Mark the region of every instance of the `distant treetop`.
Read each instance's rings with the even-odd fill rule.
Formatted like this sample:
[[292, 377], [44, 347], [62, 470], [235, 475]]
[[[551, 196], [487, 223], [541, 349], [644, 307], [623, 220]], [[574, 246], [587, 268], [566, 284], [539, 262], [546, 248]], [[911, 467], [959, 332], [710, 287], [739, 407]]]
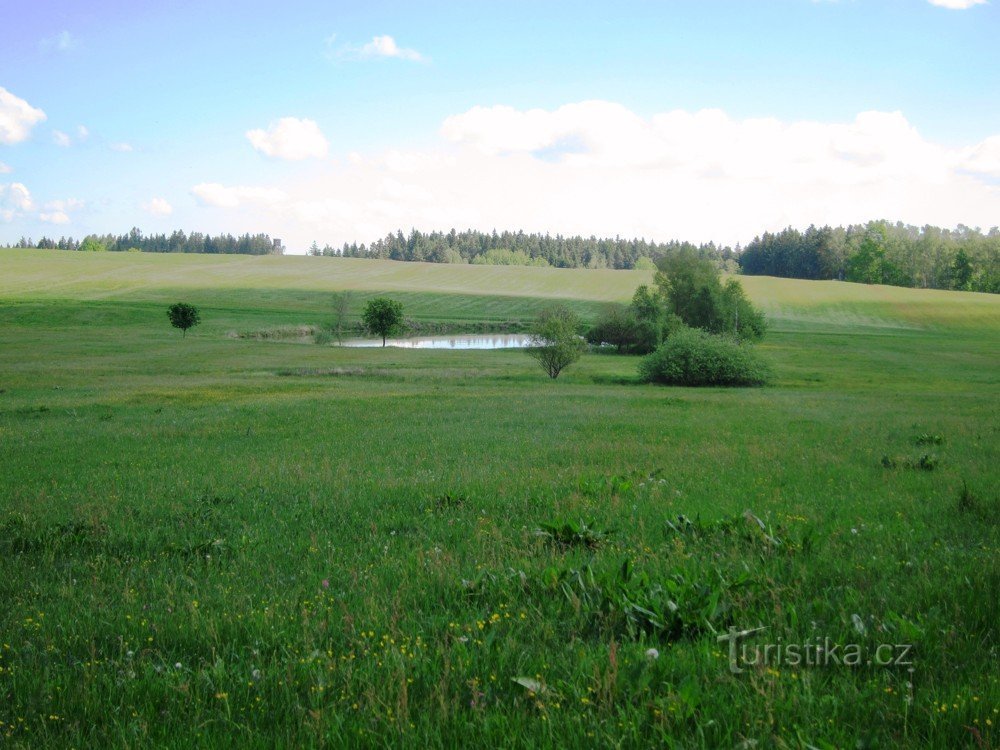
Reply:
[[133, 251], [168, 253], [240, 254], [255, 255], [283, 255], [284, 249], [280, 239], [272, 239], [268, 234], [245, 234], [238, 237], [228, 234], [212, 235], [195, 232], [188, 234], [179, 230], [166, 234], [145, 235], [136, 227], [123, 235], [89, 235], [78, 241], [71, 237], [61, 237], [58, 241], [43, 236], [36, 244], [29, 238], [21, 238], [18, 247], [36, 247], [41, 249], [90, 250], [105, 250], [115, 252]]

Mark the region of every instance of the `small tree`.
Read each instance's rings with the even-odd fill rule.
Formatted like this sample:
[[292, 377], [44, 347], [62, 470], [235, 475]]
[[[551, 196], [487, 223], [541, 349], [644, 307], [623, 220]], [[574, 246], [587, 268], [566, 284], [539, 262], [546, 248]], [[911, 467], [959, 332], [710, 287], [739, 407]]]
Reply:
[[578, 316], [566, 307], [559, 305], [543, 311], [530, 331], [530, 346], [527, 350], [528, 354], [538, 361], [551, 379], [557, 378], [561, 371], [579, 359], [585, 347], [585, 342], [576, 334], [580, 322]]
[[605, 307], [595, 325], [587, 332], [586, 337], [588, 342], [595, 345], [610, 344], [616, 347], [619, 353], [630, 351], [639, 343], [641, 334], [639, 319], [631, 309], [619, 304], [610, 304]]
[[335, 294], [333, 301], [333, 315], [332, 330], [337, 339], [338, 344], [342, 343], [343, 334], [348, 322], [351, 304], [352, 304], [352, 292], [344, 290]]
[[175, 303], [168, 308], [167, 314], [172, 326], [180, 329], [184, 332], [182, 337], [186, 337], [186, 331], [190, 328], [200, 323], [200, 314], [197, 308], [192, 305], [185, 303]]
[[[746, 297], [738, 280], [730, 279], [723, 286], [718, 268], [714, 262], [692, 250], [683, 249], [660, 259], [657, 264], [659, 270], [654, 279], [659, 291], [658, 298], [664, 300], [666, 313], [675, 315], [684, 325], [714, 333], [727, 333], [744, 340], [762, 338], [766, 329], [765, 317]], [[639, 295], [640, 287], [632, 304], [636, 308]]]
[[403, 321], [403, 308], [400, 302], [386, 298], [375, 298], [367, 302], [363, 314], [363, 322], [366, 329], [374, 335], [381, 336], [383, 341], [383, 348], [386, 344], [386, 337], [398, 329]]

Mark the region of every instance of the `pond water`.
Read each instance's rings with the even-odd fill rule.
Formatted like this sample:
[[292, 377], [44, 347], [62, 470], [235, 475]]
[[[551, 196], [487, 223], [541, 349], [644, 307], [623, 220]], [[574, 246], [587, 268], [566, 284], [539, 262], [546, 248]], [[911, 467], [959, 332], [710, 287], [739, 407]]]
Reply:
[[[386, 346], [423, 349], [488, 349], [519, 348], [528, 347], [530, 337], [525, 334], [463, 334], [460, 335], [426, 336], [397, 339], [386, 339]], [[351, 339], [344, 341], [343, 345], [350, 347], [382, 347], [382, 339]]]

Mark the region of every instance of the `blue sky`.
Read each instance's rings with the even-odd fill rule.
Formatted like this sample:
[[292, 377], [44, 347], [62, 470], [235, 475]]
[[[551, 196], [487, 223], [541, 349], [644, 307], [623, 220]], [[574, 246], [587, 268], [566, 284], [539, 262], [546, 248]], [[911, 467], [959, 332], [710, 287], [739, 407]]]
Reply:
[[1000, 16], [996, 3], [971, 0], [710, 0], [662, 2], [295, 2], [4, 2], [5, 45], [0, 54], [0, 241], [127, 230], [269, 232], [300, 253], [311, 242], [369, 241], [397, 228], [446, 229], [450, 226], [744, 242], [765, 229], [886, 218], [920, 224], [991, 226], [1000, 223]]

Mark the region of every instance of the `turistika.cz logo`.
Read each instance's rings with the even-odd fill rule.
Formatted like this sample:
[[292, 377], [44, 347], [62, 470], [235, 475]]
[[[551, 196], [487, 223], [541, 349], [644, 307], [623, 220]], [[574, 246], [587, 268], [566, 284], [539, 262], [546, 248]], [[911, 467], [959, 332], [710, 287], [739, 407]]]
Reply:
[[729, 641], [729, 670], [737, 675], [749, 669], [788, 667], [786, 668], [816, 668], [845, 666], [853, 668], [865, 666], [913, 668], [912, 644], [890, 644], [886, 643], [873, 645], [856, 643], [839, 644], [824, 636], [800, 643], [784, 643], [780, 637], [773, 642], [751, 642], [749, 638], [767, 629], [761, 627], [744, 630], [732, 628], [725, 634], [718, 637], [719, 642]]

